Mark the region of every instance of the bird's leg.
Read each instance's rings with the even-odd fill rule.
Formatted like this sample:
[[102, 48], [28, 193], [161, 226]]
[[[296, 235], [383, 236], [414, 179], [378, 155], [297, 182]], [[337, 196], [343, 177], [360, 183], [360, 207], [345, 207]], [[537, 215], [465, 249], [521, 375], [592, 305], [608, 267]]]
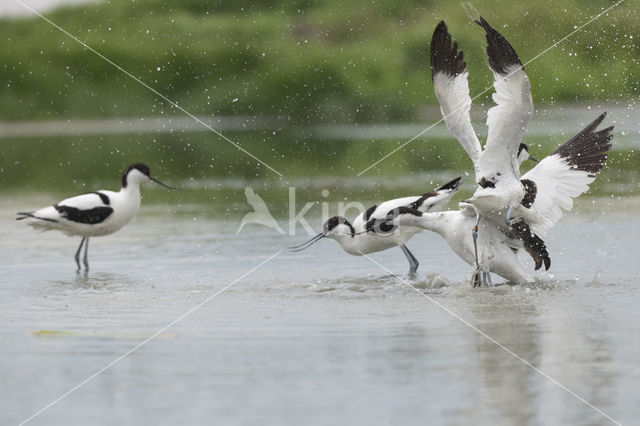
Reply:
[[409, 262], [410, 268], [409, 273], [410, 275], [414, 275], [418, 268], [419, 264], [418, 260], [415, 257], [403, 243], [400, 247], [405, 255], [407, 259]]
[[85, 266], [86, 271], [88, 272], [89, 268], [88, 259], [88, 251], [89, 237], [86, 237], [85, 248], [83, 262]]
[[505, 221], [508, 226], [511, 226], [511, 220], [512, 206], [510, 205], [509, 204], [506, 216]]
[[491, 276], [489, 271], [481, 270], [477, 270], [474, 272], [473, 283], [473, 287], [493, 287]]
[[79, 258], [82, 247], [86, 239], [86, 237], [83, 237], [77, 250], [74, 257], [75, 260], [77, 265], [77, 272], [79, 272], [81, 268]]
[[477, 269], [473, 272], [471, 280], [471, 284], [473, 288], [480, 287], [482, 286], [481, 273], [481, 271]]
[[490, 287], [493, 287], [493, 285], [490, 273], [488, 270], [485, 274], [486, 274], [486, 285]]
[[476, 268], [472, 276], [471, 283], [472, 287], [477, 287], [481, 285], [482, 281], [482, 277], [479, 263], [478, 254], [477, 242], [478, 236], [478, 226], [480, 219], [478, 215], [476, 223], [472, 231], [472, 235], [474, 247], [474, 252], [476, 264]]

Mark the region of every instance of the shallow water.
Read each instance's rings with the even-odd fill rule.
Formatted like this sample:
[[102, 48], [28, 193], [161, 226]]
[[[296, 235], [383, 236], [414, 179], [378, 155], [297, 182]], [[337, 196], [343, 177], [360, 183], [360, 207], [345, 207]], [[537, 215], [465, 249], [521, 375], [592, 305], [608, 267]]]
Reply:
[[[1, 318], [0, 377], [5, 392], [0, 400], [0, 424], [18, 424], [201, 303], [209, 301], [33, 419], [29, 424], [321, 424], [608, 424], [607, 418], [482, 335], [481, 331], [621, 423], [634, 424], [639, 416], [640, 355], [639, 264], [635, 247], [640, 238], [640, 227], [632, 211], [639, 201], [627, 199], [603, 217], [598, 207], [603, 200], [587, 201], [560, 222], [548, 239], [553, 275], [541, 275], [541, 284], [472, 290], [467, 283], [471, 269], [452, 254], [438, 236], [424, 233], [407, 244], [422, 263], [416, 279], [405, 276], [408, 265], [399, 249], [372, 255], [374, 260], [400, 276], [400, 280], [366, 258], [348, 256], [332, 241], [322, 241], [302, 253], [280, 252], [280, 246], [301, 243], [307, 236], [290, 237], [250, 224], [236, 237], [237, 214], [206, 219], [191, 213], [175, 214], [172, 206], [144, 205], [137, 219], [120, 233], [90, 241], [91, 273], [77, 275], [72, 257], [79, 241], [52, 232], [39, 234], [12, 220], [15, 211], [41, 201], [37, 199], [4, 200], [0, 205]], [[426, 275], [438, 274], [451, 284], [429, 289]], [[275, 254], [271, 260], [242, 279], [238, 279]]]

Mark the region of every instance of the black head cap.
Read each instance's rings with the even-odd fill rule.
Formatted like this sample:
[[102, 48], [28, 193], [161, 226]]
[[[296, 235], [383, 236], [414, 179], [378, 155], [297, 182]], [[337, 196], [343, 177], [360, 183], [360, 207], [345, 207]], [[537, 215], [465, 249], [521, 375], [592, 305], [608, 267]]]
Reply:
[[339, 216], [334, 216], [327, 220], [323, 226], [323, 233], [326, 233], [325, 234], [329, 232], [338, 226], [338, 225], [343, 224], [347, 226], [351, 229], [351, 234], [355, 233], [354, 229], [348, 220], [343, 217]]
[[126, 187], [127, 185], [127, 177], [130, 172], [135, 169], [147, 176], [151, 177], [149, 168], [146, 164], [140, 163], [135, 163], [131, 165], [130, 165], [124, 173], [122, 179], [122, 187]]

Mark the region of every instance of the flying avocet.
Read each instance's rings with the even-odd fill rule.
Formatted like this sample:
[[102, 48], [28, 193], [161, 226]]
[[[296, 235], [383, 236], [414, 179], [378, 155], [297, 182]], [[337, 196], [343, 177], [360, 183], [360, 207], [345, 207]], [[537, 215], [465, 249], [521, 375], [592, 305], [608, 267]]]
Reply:
[[[528, 223], [519, 218], [513, 220], [508, 226], [503, 220], [487, 217], [479, 224], [475, 208], [466, 201], [459, 204], [460, 210], [435, 213], [424, 213], [408, 207], [402, 207], [387, 213], [388, 227], [397, 226], [400, 232], [405, 227], [416, 227], [438, 233], [446, 240], [454, 252], [466, 262], [476, 267], [472, 280], [473, 286], [492, 285], [490, 272], [494, 272], [512, 283], [532, 282], [533, 278], [518, 261], [518, 250], [523, 249], [533, 257], [536, 271], [544, 265], [545, 269], [550, 268], [550, 258], [544, 242], [536, 233], [542, 233], [554, 226], [563, 214], [563, 210], [571, 210], [574, 198], [586, 191], [604, 165], [610, 145], [612, 127], [595, 131], [605, 118], [604, 113], [580, 132], [541, 161], [522, 177], [527, 190], [522, 202], [523, 207], [530, 210], [539, 221]], [[469, 234], [469, 230], [477, 226], [481, 229], [473, 238]], [[525, 158], [521, 151], [520, 159]]]
[[51, 206], [30, 212], [19, 212], [16, 220], [24, 220], [27, 224], [40, 231], [58, 230], [69, 236], [81, 236], [82, 240], [74, 256], [79, 272], [80, 268], [80, 255], [83, 245], [85, 246], [83, 261], [85, 268], [89, 270], [88, 257], [88, 245], [90, 237], [108, 235], [114, 233], [122, 228], [134, 218], [140, 207], [140, 185], [145, 182], [152, 181], [173, 190], [178, 189], [165, 184], [152, 177], [148, 165], [137, 163], [128, 167], [122, 177], [122, 186], [119, 192], [100, 190], [65, 199]]
[[291, 251], [299, 251], [304, 250], [323, 238], [336, 240], [347, 253], [357, 256], [385, 250], [392, 247], [400, 246], [410, 265], [409, 273], [414, 275], [420, 263], [404, 244], [423, 229], [415, 227], [405, 227], [397, 232], [387, 224], [386, 216], [389, 211], [401, 207], [406, 207], [421, 213], [435, 212], [443, 210], [449, 201], [458, 190], [461, 178], [459, 177], [432, 191], [419, 196], [410, 196], [386, 201], [371, 207], [356, 217], [352, 225], [346, 218], [339, 216], [332, 217], [323, 224], [323, 231], [299, 246], [290, 247]]

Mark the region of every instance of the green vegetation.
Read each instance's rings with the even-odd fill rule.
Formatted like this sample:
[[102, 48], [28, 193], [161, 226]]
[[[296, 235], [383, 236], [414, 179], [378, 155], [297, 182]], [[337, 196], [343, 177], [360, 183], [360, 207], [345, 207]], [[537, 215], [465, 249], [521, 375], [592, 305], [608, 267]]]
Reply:
[[[472, 97], [481, 93], [493, 80], [486, 65], [484, 32], [472, 22], [471, 6], [445, 0], [417, 1], [377, 0], [366, 4], [336, 0], [247, 1], [171, 0], [110, 0], [101, 3], [55, 11], [48, 18], [189, 111], [201, 116], [238, 115], [279, 117], [274, 130], [224, 134], [286, 176], [280, 180], [255, 161], [210, 132], [0, 139], [0, 186], [5, 194], [20, 190], [62, 191], [59, 196], [98, 187], [118, 187], [118, 172], [134, 161], [146, 161], [159, 178], [188, 186], [191, 179], [211, 197], [242, 200], [242, 187], [247, 181], [285, 188], [290, 184], [309, 189], [316, 200], [318, 192], [313, 181], [320, 176], [353, 177], [352, 188], [342, 182], [322, 183], [337, 197], [383, 199], [405, 182], [407, 194], [432, 188], [424, 172], [446, 179], [453, 170], [471, 170], [469, 159], [453, 139], [419, 138], [358, 179], [356, 175], [406, 140], [324, 140], [312, 133], [313, 126], [340, 123], [427, 122], [425, 108], [436, 105], [428, 67], [428, 43], [437, 22], [444, 18], [463, 49], [469, 67]], [[537, 58], [538, 54], [612, 4], [608, 1], [500, 1], [478, 0], [472, 5], [512, 41], [527, 65], [536, 106], [597, 100], [613, 102], [637, 99], [640, 87], [638, 8], [623, 4]], [[5, 20], [0, 27], [3, 52], [0, 121], [183, 115], [157, 96], [40, 18]], [[639, 193], [638, 183], [638, 151], [615, 151], [592, 193]], [[567, 138], [526, 139], [540, 158]], [[201, 200], [203, 193], [195, 189], [177, 196], [185, 202]], [[491, 102], [490, 91], [473, 104], [485, 110]], [[148, 189], [146, 197], [164, 199], [161, 191]]]
[[[16, 191], [59, 191], [56, 195], [63, 196], [99, 188], [118, 188], [121, 171], [132, 162], [143, 161], [152, 166], [152, 173], [163, 181], [188, 188], [170, 197], [185, 203], [203, 201], [215, 198], [244, 204], [243, 186], [250, 184], [255, 188], [276, 189], [286, 207], [287, 186], [297, 186], [301, 198], [317, 200], [322, 189], [329, 189], [333, 199], [379, 200], [403, 194], [422, 193], [461, 174], [468, 189], [472, 190], [473, 174], [470, 160], [455, 140], [423, 138], [416, 140], [361, 176], [356, 175], [405, 141], [381, 140], [320, 140], [307, 138], [299, 139], [287, 133], [274, 136], [269, 132], [229, 133], [232, 139], [242, 141], [242, 146], [260, 157], [286, 176], [281, 179], [222, 141], [212, 142], [210, 133], [191, 133], [183, 134], [113, 136], [6, 140], [0, 145], [5, 165], [0, 168], [0, 184], [6, 195]], [[592, 186], [591, 195], [640, 195], [640, 152], [636, 150], [617, 150], [612, 152], [603, 172]], [[533, 155], [542, 159], [568, 138], [564, 136], [525, 138]], [[166, 190], [150, 185], [145, 190], [146, 199], [167, 200]]]
[[[437, 22], [444, 19], [463, 48], [469, 66], [472, 95], [479, 94], [491, 81], [484, 52], [483, 31], [472, 22], [470, 7], [450, 0], [350, 2], [339, 0], [272, 0], [250, 1], [168, 0], [111, 0], [94, 5], [62, 9], [47, 15], [52, 21], [196, 115], [265, 115], [282, 117], [294, 124], [350, 122], [419, 121], [422, 107], [435, 104], [428, 68], [428, 43]], [[4, 120], [147, 116], [178, 113], [162, 100], [40, 18], [3, 21], [0, 28], [3, 56], [0, 113]], [[534, 100], [538, 105], [589, 100], [627, 99], [638, 96], [640, 85], [638, 8], [623, 4], [526, 66], [532, 81]], [[610, 5], [611, 1], [500, 1], [478, 0], [472, 5], [508, 37], [525, 63]], [[490, 93], [480, 98], [490, 103]]]

